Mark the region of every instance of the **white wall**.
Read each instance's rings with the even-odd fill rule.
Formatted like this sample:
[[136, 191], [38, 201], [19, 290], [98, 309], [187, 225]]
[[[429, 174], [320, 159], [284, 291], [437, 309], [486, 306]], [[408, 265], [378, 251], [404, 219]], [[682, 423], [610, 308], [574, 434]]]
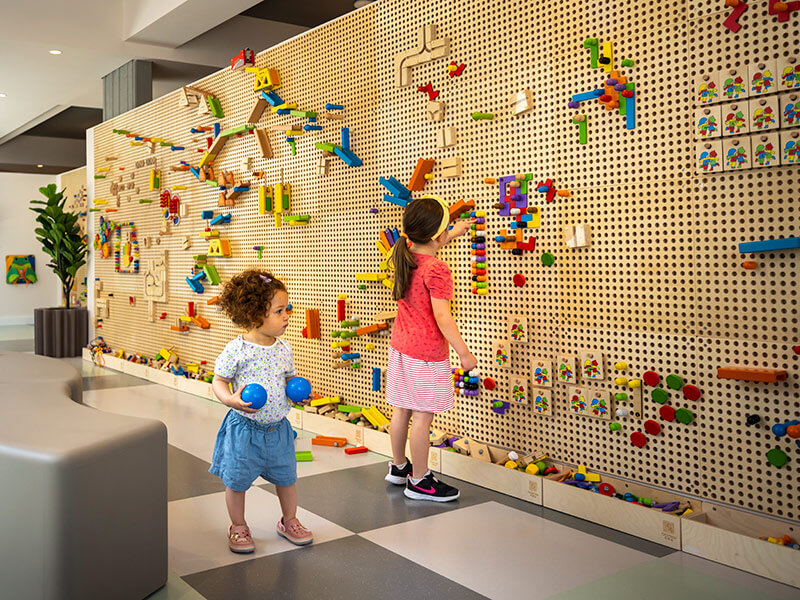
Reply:
[[[30, 200], [45, 198], [39, 193], [38, 188], [56, 182], [56, 175], [41, 175], [10, 173], [0, 173], [0, 264], [2, 268], [3, 279], [0, 283], [0, 325], [33, 323], [33, 308], [60, 306], [60, 282], [51, 269], [45, 266], [51, 258], [42, 251], [34, 233], [36, 214], [28, 209]], [[10, 254], [34, 254], [38, 281], [30, 285], [9, 285], [5, 283], [5, 257]]]

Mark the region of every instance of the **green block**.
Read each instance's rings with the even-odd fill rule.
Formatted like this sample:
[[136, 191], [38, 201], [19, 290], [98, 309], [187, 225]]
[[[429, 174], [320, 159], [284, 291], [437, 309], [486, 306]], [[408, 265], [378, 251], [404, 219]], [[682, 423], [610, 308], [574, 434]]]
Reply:
[[154, 201], [151, 199], [139, 199], [139, 203], [142, 204], [148, 203], [152, 203]]
[[684, 383], [681, 377], [676, 375], [672, 374], [666, 377], [666, 383], [669, 388], [676, 390], [680, 390], [683, 386]]
[[353, 369], [360, 369], [361, 367], [361, 363], [353, 363], [352, 366]]
[[618, 401], [627, 401], [628, 399], [628, 394], [623, 392], [620, 392], [615, 394], [615, 399]]
[[[290, 210], [290, 199], [288, 195], [283, 195], [282, 200], [282, 204], [283, 210]], [[294, 150], [294, 146], [292, 146], [293, 148]]]
[[337, 408], [338, 411], [346, 413], [354, 413], [363, 411], [363, 407], [352, 405], [338, 405]]
[[788, 461], [788, 456], [784, 451], [777, 447], [775, 447], [767, 452], [767, 459], [773, 466], [780, 467], [784, 466]]
[[336, 147], [332, 144], [323, 142], [316, 142], [315, 145], [316, 148], [322, 150], [327, 151], [333, 153], [335, 148]]
[[623, 59], [621, 62], [621, 66], [626, 67], [633, 67], [635, 63], [632, 59]]
[[219, 285], [221, 282], [220, 278], [214, 266], [210, 264], [206, 264], [204, 267], [204, 271], [212, 285]]
[[294, 156], [296, 155], [296, 145], [294, 140], [292, 139], [288, 139], [287, 137], [287, 142], [289, 143], [293, 157]]
[[306, 118], [316, 118], [317, 113], [312, 111], [290, 110], [290, 116], [296, 116]]
[[680, 408], [682, 409], [677, 410], [675, 414], [676, 419], [681, 423], [686, 424], [690, 424], [694, 420], [694, 416], [692, 412], [684, 408]]
[[554, 255], [548, 252], [546, 252], [542, 254], [541, 259], [542, 264], [546, 266], [551, 266], [555, 263], [555, 259]]
[[360, 290], [364, 290], [368, 287], [364, 284], [360, 284], [356, 287]]
[[313, 456], [311, 451], [296, 451], [296, 458], [297, 462], [309, 462], [313, 461]]
[[340, 326], [346, 328], [354, 327], [358, 327], [360, 325], [360, 321], [358, 320], [346, 320], [340, 322]]
[[663, 389], [659, 388], [654, 388], [651, 393], [651, 397], [653, 401], [659, 404], [665, 404], [669, 399], [669, 395], [667, 391]]
[[528, 180], [526, 179], [520, 182], [520, 193], [523, 194], [527, 194], [528, 192]]
[[207, 102], [213, 116], [217, 118], [223, 118], [224, 116], [220, 102], [218, 98], [207, 97]]
[[242, 133], [246, 133], [246, 132], [255, 128], [254, 125], [245, 124], [240, 126], [223, 131], [219, 135], [222, 137], [234, 135]]
[[627, 98], [625, 97], [620, 93], [619, 98], [619, 114], [625, 116], [627, 113]]
[[94, 179], [104, 179], [107, 177], [104, 175], [94, 175]]
[[609, 426], [610, 431], [617, 431], [621, 430], [621, 424], [619, 423], [610, 423]]
[[493, 120], [495, 115], [491, 113], [473, 112], [471, 116], [473, 120]]

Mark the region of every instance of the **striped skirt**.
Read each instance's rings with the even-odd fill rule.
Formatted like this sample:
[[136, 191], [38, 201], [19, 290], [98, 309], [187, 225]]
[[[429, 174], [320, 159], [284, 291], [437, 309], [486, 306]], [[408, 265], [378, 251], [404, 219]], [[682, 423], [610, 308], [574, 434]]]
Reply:
[[449, 360], [434, 362], [428, 362], [407, 356], [390, 346], [387, 372], [386, 395], [387, 403], [393, 406], [420, 412], [438, 413], [454, 408], [454, 394], [452, 374]]

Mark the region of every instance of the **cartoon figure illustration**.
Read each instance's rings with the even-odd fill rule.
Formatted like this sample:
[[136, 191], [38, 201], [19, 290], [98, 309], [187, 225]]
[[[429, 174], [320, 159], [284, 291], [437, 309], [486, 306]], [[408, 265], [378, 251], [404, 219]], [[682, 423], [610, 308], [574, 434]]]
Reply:
[[549, 401], [547, 397], [542, 394], [538, 394], [535, 399], [535, 403], [534, 406], [536, 411], [540, 413], [546, 413], [550, 412], [549, 407]]
[[765, 144], [759, 144], [756, 148], [754, 157], [756, 162], [757, 163], [762, 166], [771, 166], [774, 162], [776, 157], [773, 145], [770, 142]]
[[781, 74], [782, 86], [787, 89], [800, 88], [800, 64], [797, 65], [785, 67]]
[[564, 362], [559, 363], [559, 377], [561, 381], [566, 382], [572, 382], [574, 377], [571, 365]]
[[747, 156], [744, 147], [732, 147], [727, 150], [726, 159], [727, 165], [729, 170], [746, 168]]
[[797, 105], [794, 103], [788, 103], [784, 106], [783, 115], [783, 121], [787, 126], [791, 126], [795, 125], [798, 121], [798, 116]]
[[6, 283], [12, 285], [16, 285], [36, 283], [37, 279], [35, 271], [35, 255], [6, 255]]
[[516, 382], [512, 387], [512, 396], [515, 401], [519, 403], [523, 403], [527, 402], [527, 397], [525, 387], [521, 382]]
[[591, 405], [592, 413], [596, 416], [605, 416], [608, 412], [605, 399], [595, 398], [591, 400]]
[[571, 410], [577, 414], [583, 414], [586, 410], [586, 403], [585, 399], [583, 395], [579, 393], [574, 393], [571, 398]]
[[764, 130], [775, 124], [775, 116], [773, 113], [772, 107], [766, 106], [768, 107], [756, 109], [753, 116], [753, 124], [756, 129]]
[[548, 386], [550, 383], [550, 376], [547, 367], [543, 366], [544, 367], [537, 367], [534, 372], [534, 377], [537, 385]]
[[724, 83], [723, 88], [723, 95], [729, 99], [736, 99], [745, 92], [744, 83], [741, 77], [738, 76], [734, 78], [727, 78]]
[[699, 160], [701, 169], [706, 172], [712, 172], [717, 170], [719, 166], [718, 156], [715, 150], [709, 151], [703, 151], [700, 156]]
[[698, 99], [700, 104], [709, 104], [715, 101], [718, 96], [718, 92], [716, 88], [716, 85], [713, 81], [712, 82], [700, 84], [698, 92]]
[[768, 93], [774, 90], [774, 82], [772, 74], [770, 70], [765, 70], [762, 72], [756, 72], [753, 76], [751, 83], [751, 89], [753, 93]]
[[501, 366], [505, 365], [509, 361], [509, 357], [507, 352], [502, 348], [497, 348], [495, 358], [495, 362], [497, 366]]
[[512, 325], [511, 332], [511, 338], [515, 341], [521, 341], [525, 340], [526, 334], [522, 323], [516, 322]]
[[783, 164], [800, 164], [798, 152], [798, 146], [797, 142], [793, 140], [788, 140], [784, 146], [783, 151]]
[[583, 369], [585, 377], [593, 379], [597, 378], [599, 374], [598, 362], [594, 359], [585, 359]]
[[718, 130], [718, 125], [714, 115], [707, 117], [703, 117], [699, 120], [698, 125], [698, 131], [701, 137], [705, 138], [709, 137]]
[[726, 131], [730, 134], [734, 134], [739, 132], [745, 125], [745, 120], [744, 115], [740, 110], [735, 113], [728, 113], [725, 119], [725, 127]]

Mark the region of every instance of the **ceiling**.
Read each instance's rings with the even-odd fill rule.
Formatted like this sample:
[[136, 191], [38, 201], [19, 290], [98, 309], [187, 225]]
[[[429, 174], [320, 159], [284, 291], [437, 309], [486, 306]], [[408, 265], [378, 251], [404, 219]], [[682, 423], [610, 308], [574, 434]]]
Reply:
[[[3, 2], [2, 15], [4, 23], [31, 24], [4, 28], [0, 41], [0, 102], [0, 171], [58, 173], [85, 164], [85, 130], [97, 124], [103, 109], [102, 77], [133, 59], [153, 61], [153, 98], [158, 97], [230, 64], [228, 60], [246, 46], [258, 52], [353, 10], [353, 0], [307, 0], [293, 3], [249, 0], [80, 0], [40, 0], [36, 2]], [[60, 55], [48, 54], [53, 48], [63, 51]]]

